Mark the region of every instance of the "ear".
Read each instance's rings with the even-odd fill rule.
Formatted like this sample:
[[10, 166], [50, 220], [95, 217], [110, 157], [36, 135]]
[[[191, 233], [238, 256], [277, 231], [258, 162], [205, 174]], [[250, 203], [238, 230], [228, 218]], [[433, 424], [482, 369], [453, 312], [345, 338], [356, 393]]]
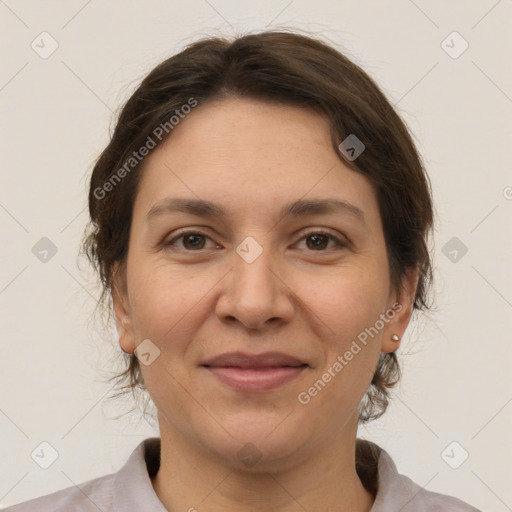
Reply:
[[122, 350], [126, 353], [133, 354], [136, 347], [134, 342], [133, 327], [131, 316], [126, 283], [126, 266], [115, 261], [112, 271], [111, 284], [111, 292], [112, 298], [117, 332], [119, 337], [119, 344]]
[[[393, 341], [391, 336], [396, 335], [402, 339], [410, 320], [413, 310], [414, 301], [419, 278], [419, 266], [417, 265], [407, 269], [402, 279], [400, 290], [391, 294], [386, 315], [389, 319], [383, 332], [381, 351], [385, 353], [390, 353], [395, 351], [400, 345], [400, 341]], [[391, 319], [392, 311], [394, 314]]]

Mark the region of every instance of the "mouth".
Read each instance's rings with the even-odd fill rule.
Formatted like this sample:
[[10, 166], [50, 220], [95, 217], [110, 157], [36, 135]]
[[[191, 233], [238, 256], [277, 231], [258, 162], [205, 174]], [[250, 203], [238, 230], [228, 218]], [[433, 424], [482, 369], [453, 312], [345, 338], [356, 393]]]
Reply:
[[275, 352], [269, 352], [258, 355], [247, 354], [236, 352], [221, 355], [209, 360], [201, 366], [222, 383], [238, 391], [253, 392], [268, 391], [279, 387], [293, 380], [309, 367], [307, 363], [286, 354]]

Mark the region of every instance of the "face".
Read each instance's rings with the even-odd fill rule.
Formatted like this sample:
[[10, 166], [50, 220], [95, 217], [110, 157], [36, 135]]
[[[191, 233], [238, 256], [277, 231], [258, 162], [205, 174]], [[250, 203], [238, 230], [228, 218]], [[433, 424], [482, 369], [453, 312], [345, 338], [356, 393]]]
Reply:
[[127, 260], [116, 278], [114, 299], [117, 327], [123, 349], [131, 353], [143, 342], [138, 353], [146, 386], [158, 410], [161, 434], [234, 466], [242, 464], [245, 451], [255, 451], [261, 468], [284, 466], [304, 460], [338, 442], [340, 433], [357, 427], [358, 405], [370, 383], [381, 352], [396, 350], [398, 343], [391, 341], [392, 334], [402, 335], [409, 321], [414, 283], [407, 281], [399, 294], [391, 288], [385, 242], [375, 192], [366, 177], [345, 167], [332, 146], [328, 118], [303, 108], [238, 99], [229, 99], [198, 106], [173, 131], [171, 137], [147, 158], [134, 206]]

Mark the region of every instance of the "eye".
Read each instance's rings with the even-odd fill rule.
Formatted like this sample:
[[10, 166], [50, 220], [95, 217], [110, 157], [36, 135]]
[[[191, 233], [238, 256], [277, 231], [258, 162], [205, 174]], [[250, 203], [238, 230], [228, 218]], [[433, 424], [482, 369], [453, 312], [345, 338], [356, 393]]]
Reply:
[[182, 239], [183, 244], [180, 248], [178, 245], [178, 249], [182, 249], [188, 251], [194, 251], [204, 249], [205, 241], [207, 239], [211, 240], [208, 236], [200, 232], [194, 231], [186, 231], [188, 232], [183, 232], [176, 237], [169, 241], [164, 244], [167, 248], [168, 247], [176, 246], [176, 242], [181, 239]]
[[[168, 242], [164, 243], [165, 247], [176, 248], [190, 252], [196, 252], [205, 249], [206, 240], [212, 240], [207, 235], [198, 231], [187, 231], [181, 233]], [[345, 247], [347, 244], [337, 237], [326, 231], [317, 229], [304, 234], [300, 241], [305, 240], [307, 248], [316, 252], [322, 252], [327, 249], [330, 241], [333, 241], [339, 247]], [[181, 246], [177, 242], [181, 240]], [[220, 247], [214, 244], [214, 247]]]
[[[301, 240], [306, 240], [306, 245], [308, 248], [317, 252], [321, 252], [328, 248], [329, 241], [334, 241], [338, 247], [345, 247], [347, 244], [337, 237], [326, 231], [317, 229], [317, 230], [308, 232], [303, 236]], [[307, 243], [309, 239], [310, 243]]]

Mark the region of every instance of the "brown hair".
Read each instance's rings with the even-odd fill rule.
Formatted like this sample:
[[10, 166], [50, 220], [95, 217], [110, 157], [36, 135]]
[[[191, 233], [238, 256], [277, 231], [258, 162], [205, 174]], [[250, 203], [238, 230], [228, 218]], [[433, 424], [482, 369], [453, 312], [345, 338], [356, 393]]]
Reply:
[[[236, 96], [313, 108], [325, 114], [330, 120], [333, 146], [340, 158], [349, 168], [366, 176], [376, 191], [386, 244], [392, 286], [398, 290], [405, 272], [416, 265], [419, 269], [419, 279], [413, 306], [415, 310], [428, 308], [427, 297], [432, 278], [432, 268], [427, 244], [433, 221], [433, 211], [430, 184], [408, 129], [373, 80], [358, 66], [338, 51], [317, 39], [295, 33], [269, 31], [240, 37], [230, 41], [219, 37], [200, 40], [156, 66], [142, 82], [122, 109], [110, 141], [97, 160], [92, 173], [89, 194], [90, 223], [81, 247], [98, 272], [103, 289], [100, 304], [111, 298], [113, 264], [125, 262], [128, 250], [132, 210], [143, 165], [135, 161], [131, 167], [125, 166], [133, 154], [155, 137], [157, 127], [168, 126], [159, 143], [172, 134], [170, 119], [182, 112], [183, 106], [195, 102], [200, 106], [207, 101]], [[395, 353], [382, 353], [369, 389], [360, 405], [360, 422], [380, 417], [387, 408], [390, 388], [399, 381], [400, 370]], [[124, 384], [122, 390], [145, 389], [137, 358], [126, 355], [126, 370], [114, 377]], [[365, 145], [365, 150], [352, 162], [337, 146], [352, 133]]]

